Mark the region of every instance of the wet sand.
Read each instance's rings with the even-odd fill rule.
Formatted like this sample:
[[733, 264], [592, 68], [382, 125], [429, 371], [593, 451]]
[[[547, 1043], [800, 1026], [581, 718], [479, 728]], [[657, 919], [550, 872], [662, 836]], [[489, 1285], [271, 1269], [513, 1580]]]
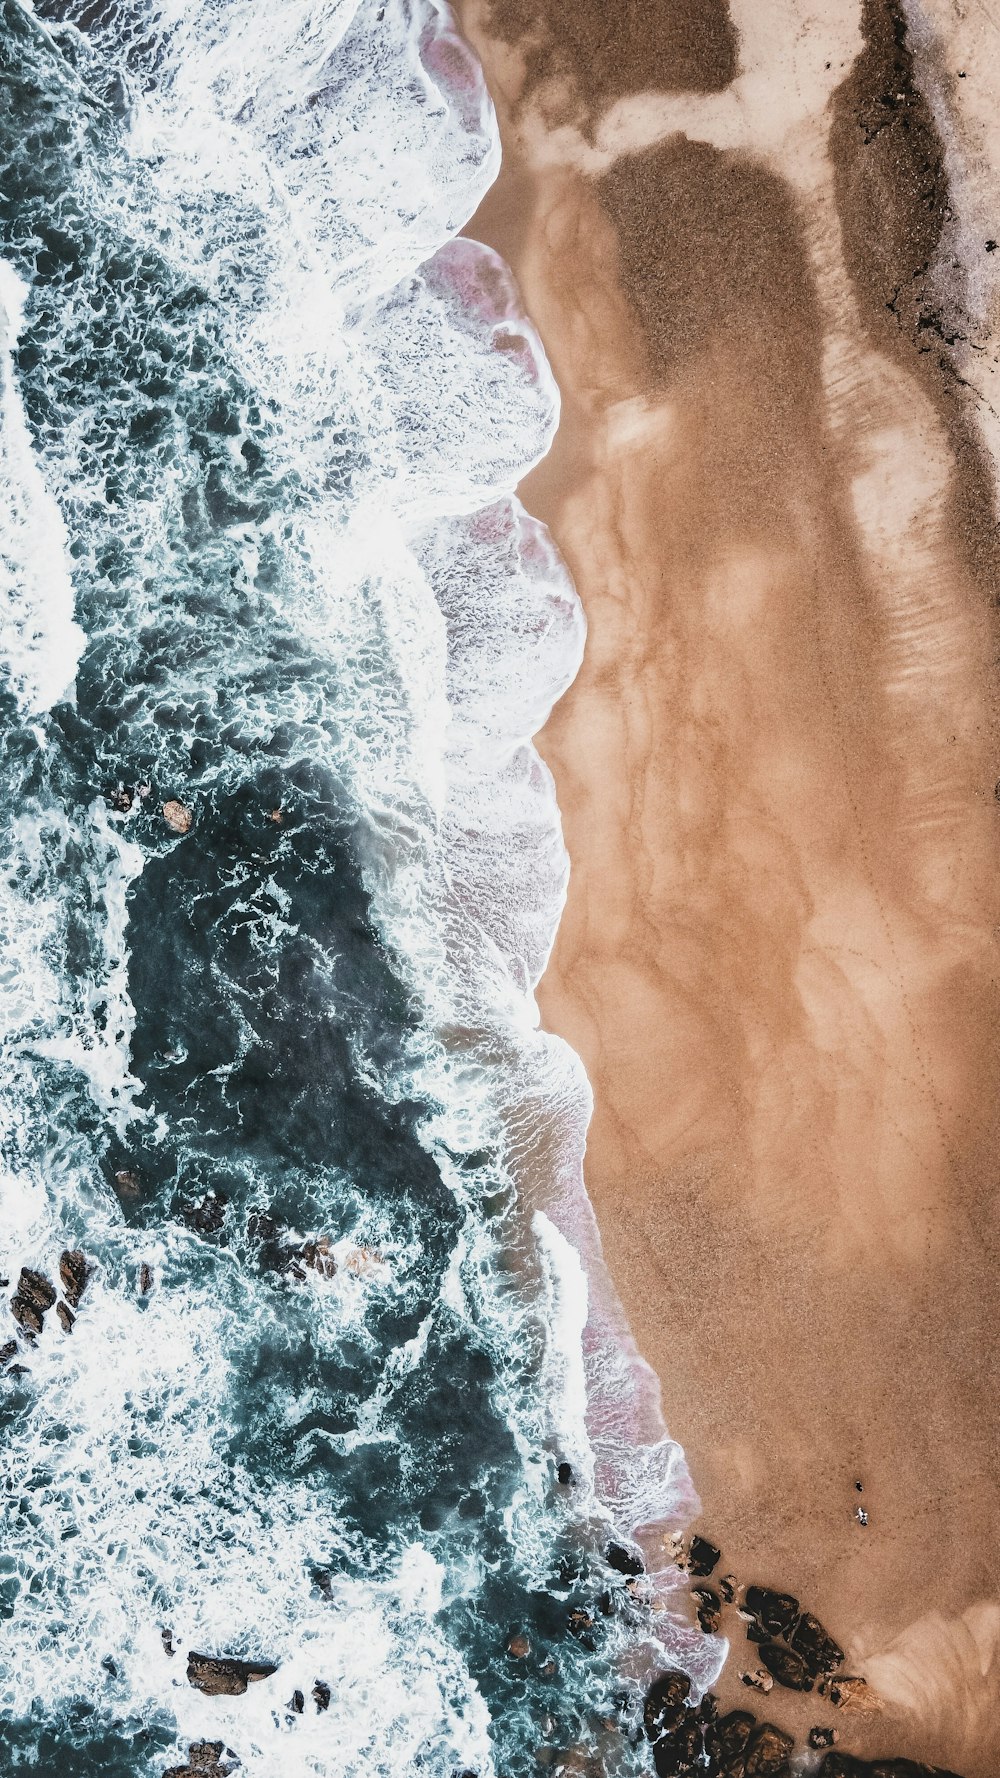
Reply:
[[[1000, 858], [996, 461], [1000, 440], [996, 313], [1000, 223], [1000, 31], [987, 11], [936, 0], [910, 28], [895, 5], [769, 0], [670, 9], [636, 0], [614, 11], [563, 0], [467, 0], [460, 17], [484, 64], [504, 133], [505, 171], [469, 229], [511, 261], [563, 392], [563, 422], [552, 453], [522, 488], [526, 505], [549, 523], [574, 575], [590, 627], [585, 665], [539, 741], [555, 777], [572, 869], [567, 906], [539, 997], [543, 1021], [581, 1054], [595, 1092], [585, 1171], [609, 1263], [703, 1500], [703, 1524], [738, 1577], [789, 1589], [822, 1618], [883, 1702], [880, 1712], [837, 1721], [845, 1751], [906, 1754], [982, 1778], [1000, 1771], [1000, 1379], [996, 1335]], [[759, 1713], [797, 1732], [832, 1713], [777, 1687]], [[735, 1635], [721, 1693], [746, 1705], [739, 1674], [755, 1651]]]

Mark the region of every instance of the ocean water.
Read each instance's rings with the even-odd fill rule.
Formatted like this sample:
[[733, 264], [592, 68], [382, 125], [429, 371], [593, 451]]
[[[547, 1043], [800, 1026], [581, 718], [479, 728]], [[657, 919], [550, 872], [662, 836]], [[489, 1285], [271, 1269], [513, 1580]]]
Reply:
[[[492, 252], [457, 235], [499, 169], [498, 133], [478, 69], [439, 0], [0, 0], [0, 920], [1, 1344], [17, 1339], [0, 1376], [0, 1771], [49, 1778], [161, 1774], [201, 1738], [223, 1741], [248, 1778], [512, 1777], [589, 1758], [601, 1773], [644, 1771], [641, 1687], [666, 1664], [710, 1682], [724, 1649], [692, 1628], [665, 1539], [696, 1510], [690, 1482], [604, 1271], [580, 1170], [590, 1095], [577, 1059], [538, 1029], [534, 995], [563, 901], [567, 870], [552, 785], [529, 741], [580, 662], [583, 618], [556, 549], [513, 492], [553, 436], [559, 397], [508, 271]], [[91, 1271], [69, 1333], [51, 1309], [30, 1338], [6, 1309], [23, 1265], [54, 1279], [64, 1248], [84, 1252]], [[186, 1680], [188, 1650], [273, 1665], [243, 1696], [205, 1696]], [[608, 1540], [638, 1536], [649, 1575], [632, 1584], [606, 1563]], [[191, 813], [183, 834], [163, 817], [172, 800]]]

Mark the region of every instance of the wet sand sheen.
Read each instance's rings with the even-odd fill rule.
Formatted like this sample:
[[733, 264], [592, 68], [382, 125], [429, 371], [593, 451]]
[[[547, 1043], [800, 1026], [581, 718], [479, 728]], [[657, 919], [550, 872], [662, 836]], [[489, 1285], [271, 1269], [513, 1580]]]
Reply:
[[[578, 1049], [595, 1090], [585, 1172], [611, 1267], [704, 1501], [704, 1523], [739, 1576], [790, 1588], [825, 1620], [887, 1704], [878, 1716], [839, 1725], [845, 1750], [933, 1759], [982, 1777], [997, 1770], [1000, 1585], [997, 1526], [998, 1370], [992, 1308], [997, 1255], [998, 764], [993, 471], [976, 424], [996, 359], [980, 206], [992, 141], [983, 134], [986, 45], [947, 35], [916, 65], [895, 7], [749, 3], [713, 20], [702, 64], [680, 26], [643, 69], [633, 42], [658, 14], [635, 5], [629, 59], [615, 61], [607, 17], [588, 46], [584, 7], [570, 32], [556, 2], [489, 7], [469, 1], [462, 20], [485, 65], [504, 133], [506, 172], [469, 229], [511, 259], [563, 393], [563, 423], [553, 452], [522, 490], [563, 548], [587, 612], [590, 639], [582, 672], [540, 739], [556, 780], [573, 871], [567, 907], [539, 998], [544, 1022]], [[816, 1701], [772, 1692], [767, 1713], [797, 1731], [824, 1717]], [[722, 1686], [734, 1703], [754, 1651], [736, 1641]], [[518, 42], [532, 20], [542, 51], [530, 62]]]

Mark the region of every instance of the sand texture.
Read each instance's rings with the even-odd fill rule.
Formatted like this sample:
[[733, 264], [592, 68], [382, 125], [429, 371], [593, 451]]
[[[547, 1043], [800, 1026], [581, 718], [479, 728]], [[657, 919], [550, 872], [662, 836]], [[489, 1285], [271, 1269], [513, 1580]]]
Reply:
[[[738, 1576], [790, 1589], [825, 1620], [884, 1707], [838, 1724], [845, 1750], [906, 1754], [982, 1778], [1000, 1771], [1000, 1400], [996, 1332], [1000, 902], [996, 461], [1000, 446], [996, 324], [1000, 213], [1000, 31], [984, 7], [934, 0], [918, 14], [882, 0], [742, 0], [590, 6], [586, 0], [468, 0], [461, 19], [484, 64], [501, 122], [506, 160], [499, 184], [469, 228], [511, 260], [564, 396], [554, 451], [521, 492], [551, 527], [574, 575], [590, 628], [584, 667], [540, 739], [556, 781], [572, 868], [568, 902], [539, 999], [543, 1021], [583, 1057], [595, 1095], [585, 1171], [610, 1265], [703, 1499], [703, 1523]], [[777, 1687], [767, 1713], [797, 1731], [831, 1714]], [[753, 1649], [735, 1637], [722, 1688], [734, 1701]]]

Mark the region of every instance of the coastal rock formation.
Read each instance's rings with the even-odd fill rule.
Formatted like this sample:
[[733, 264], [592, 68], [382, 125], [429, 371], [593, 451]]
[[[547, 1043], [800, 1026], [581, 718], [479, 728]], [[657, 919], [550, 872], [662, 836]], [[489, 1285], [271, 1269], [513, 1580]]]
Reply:
[[243, 1695], [249, 1684], [267, 1678], [277, 1671], [276, 1665], [265, 1662], [250, 1661], [228, 1656], [217, 1657], [190, 1651], [188, 1655], [187, 1678], [190, 1684], [207, 1695]]
[[222, 1741], [202, 1741], [189, 1745], [187, 1765], [171, 1767], [163, 1774], [163, 1778], [223, 1778], [239, 1764], [234, 1755], [226, 1758], [228, 1751]]
[[720, 1559], [721, 1550], [702, 1536], [697, 1534], [692, 1537], [688, 1553], [687, 1564], [690, 1574], [695, 1577], [702, 1578], [708, 1577], [713, 1571]]
[[833, 1752], [826, 1755], [819, 1768], [820, 1778], [959, 1778], [956, 1773], [907, 1759], [882, 1759], [867, 1761], [841, 1752]]
[[745, 1595], [745, 1609], [760, 1623], [770, 1636], [788, 1636], [794, 1629], [799, 1617], [800, 1608], [798, 1600], [790, 1594], [784, 1594], [755, 1584], [747, 1587]]
[[787, 1688], [800, 1691], [812, 1691], [814, 1682], [813, 1672], [802, 1656], [773, 1642], [765, 1642], [759, 1646], [759, 1655], [765, 1666], [779, 1684]]
[[764, 1723], [758, 1726], [749, 1740], [744, 1759], [745, 1778], [784, 1778], [789, 1769], [789, 1761], [794, 1748], [793, 1738], [770, 1723]]
[[78, 1250], [64, 1250], [59, 1259], [59, 1273], [66, 1302], [74, 1309], [78, 1307], [90, 1273], [90, 1268], [84, 1254]]

